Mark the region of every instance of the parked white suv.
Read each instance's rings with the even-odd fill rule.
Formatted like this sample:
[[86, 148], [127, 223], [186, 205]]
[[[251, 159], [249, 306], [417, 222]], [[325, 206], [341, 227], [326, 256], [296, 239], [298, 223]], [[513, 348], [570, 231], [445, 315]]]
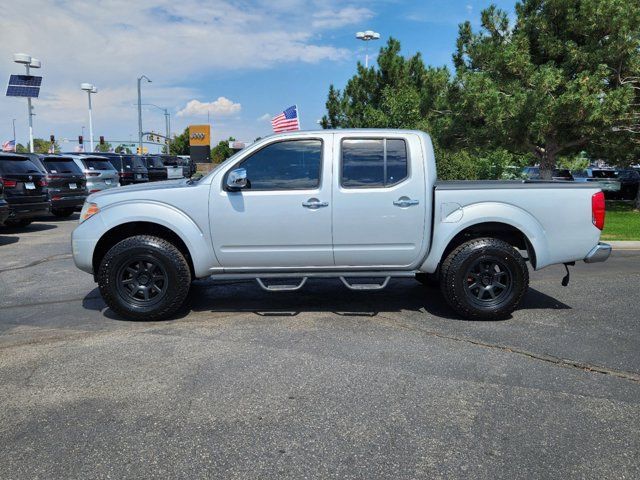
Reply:
[[[172, 315], [184, 302], [193, 279], [207, 277], [219, 279], [255, 278], [267, 290], [278, 291], [300, 289], [308, 277], [340, 277], [347, 287], [358, 290], [383, 288], [393, 277], [438, 277], [444, 296], [453, 309], [466, 318], [502, 318], [515, 310], [528, 286], [527, 260], [534, 269], [581, 260], [593, 262], [606, 260], [612, 248], [599, 242], [605, 212], [603, 195], [597, 185], [535, 181], [438, 182], [430, 136], [420, 131], [388, 130], [327, 130], [284, 134], [267, 137], [236, 154], [199, 181], [181, 180], [124, 187], [89, 196], [72, 239], [74, 261], [79, 268], [94, 275], [106, 303], [119, 314], [132, 319], [159, 319]], [[289, 285], [272, 285], [271, 278], [297, 278]], [[377, 283], [359, 281], [373, 276], [380, 279]]]

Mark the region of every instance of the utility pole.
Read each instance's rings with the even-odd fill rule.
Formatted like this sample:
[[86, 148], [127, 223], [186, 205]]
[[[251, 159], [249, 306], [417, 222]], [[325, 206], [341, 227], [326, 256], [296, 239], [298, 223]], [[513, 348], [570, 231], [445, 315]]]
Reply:
[[13, 129], [13, 133], [14, 151], [15, 151], [17, 147], [16, 138], [16, 133], [15, 124], [16, 118], [12, 119]]

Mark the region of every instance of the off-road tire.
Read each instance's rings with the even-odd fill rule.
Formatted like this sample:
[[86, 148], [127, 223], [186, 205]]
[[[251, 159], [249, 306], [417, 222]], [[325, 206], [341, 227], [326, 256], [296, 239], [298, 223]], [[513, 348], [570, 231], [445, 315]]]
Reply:
[[[170, 317], [184, 304], [190, 288], [191, 280], [191, 274], [189, 266], [182, 252], [170, 242], [159, 237], [144, 235], [139, 235], [127, 238], [114, 245], [106, 254], [102, 260], [97, 274], [99, 290], [106, 304], [114, 311], [123, 317], [132, 320], [162, 320]], [[122, 274], [131, 275], [124, 270], [129, 270], [126, 264], [137, 263], [137, 259], [144, 264], [143, 269], [150, 264], [156, 264], [156, 269], [161, 269], [166, 279], [166, 287], [161, 282], [163, 293], [157, 293], [160, 297], [153, 300], [154, 304], [145, 304], [146, 300], [136, 300], [128, 297], [122, 278]]]
[[[453, 310], [466, 319], [487, 320], [495, 320], [507, 318], [516, 309], [528, 287], [529, 279], [528, 268], [521, 254], [512, 246], [504, 241], [492, 238], [479, 238], [463, 243], [448, 254], [441, 266], [440, 285], [445, 300]], [[493, 300], [488, 293], [481, 292], [480, 289], [490, 288], [493, 293], [494, 281], [506, 287], [496, 287], [500, 293]], [[480, 271], [487, 265], [497, 265], [493, 274], [489, 268], [486, 274], [479, 274], [472, 271], [478, 264]], [[475, 282], [479, 283], [479, 287], [472, 288]], [[503, 279], [508, 277], [508, 286]], [[488, 298], [473, 298], [481, 295]]]

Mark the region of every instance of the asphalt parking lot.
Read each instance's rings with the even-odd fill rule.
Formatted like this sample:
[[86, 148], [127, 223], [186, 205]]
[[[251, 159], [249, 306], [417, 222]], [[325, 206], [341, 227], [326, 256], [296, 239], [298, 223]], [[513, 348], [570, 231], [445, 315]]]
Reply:
[[77, 216], [67, 222], [49, 218], [22, 229], [0, 229], [0, 478], [393, 478], [640, 478], [640, 252], [616, 252], [606, 264], [575, 266], [569, 287], [560, 287], [563, 269], [555, 266], [532, 274], [530, 291], [511, 319], [498, 322], [470, 322], [455, 318], [437, 292], [412, 280], [395, 280], [385, 292], [350, 292], [337, 281], [310, 280], [300, 293], [265, 293], [252, 282], [197, 281], [188, 308], [176, 320], [149, 323], [124, 321], [105, 308], [91, 277], [74, 268], [68, 240]]

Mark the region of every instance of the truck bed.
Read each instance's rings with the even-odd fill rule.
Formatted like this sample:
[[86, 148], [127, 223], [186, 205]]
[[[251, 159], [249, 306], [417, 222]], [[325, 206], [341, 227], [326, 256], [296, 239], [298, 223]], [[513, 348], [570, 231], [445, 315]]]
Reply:
[[473, 180], [469, 181], [461, 180], [455, 180], [449, 181], [439, 180], [434, 183], [437, 190], [482, 190], [505, 189], [551, 189], [582, 188], [588, 188], [593, 189], [594, 185], [569, 181], [545, 180]]

